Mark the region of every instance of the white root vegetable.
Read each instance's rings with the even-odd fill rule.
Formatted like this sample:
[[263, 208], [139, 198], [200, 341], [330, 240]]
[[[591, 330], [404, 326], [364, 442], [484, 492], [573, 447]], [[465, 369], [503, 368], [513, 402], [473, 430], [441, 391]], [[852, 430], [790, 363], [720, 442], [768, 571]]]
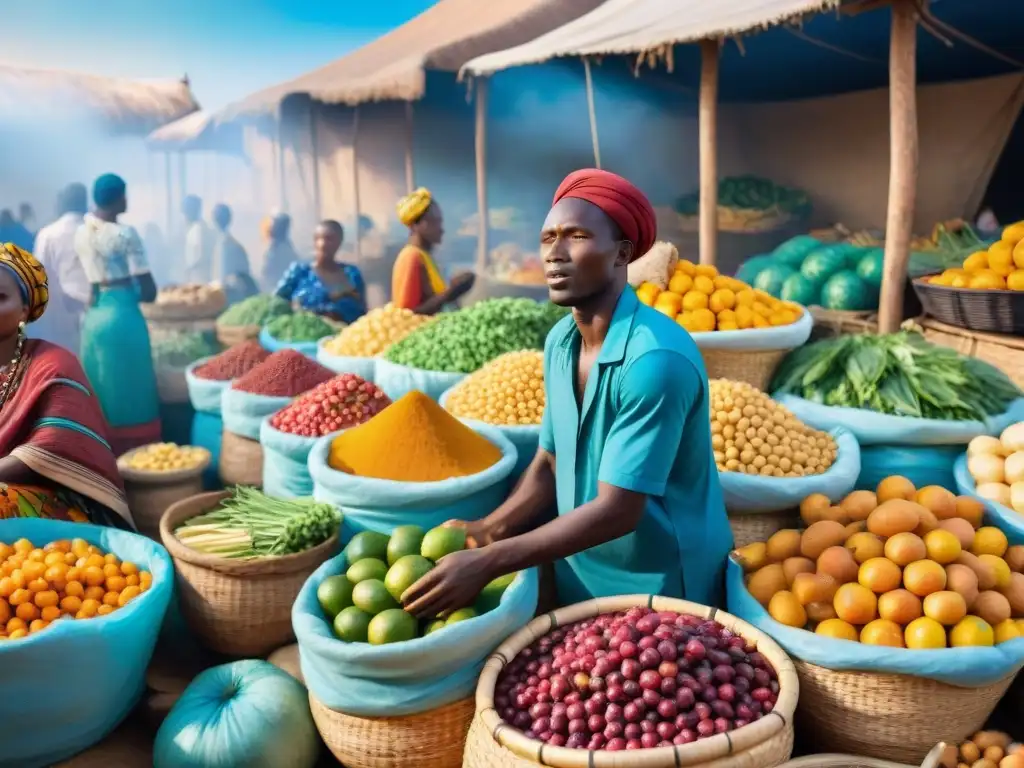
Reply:
[[1010, 507], [1012, 502], [1010, 487], [1003, 483], [984, 483], [977, 486], [975, 491], [977, 495], [988, 500]]
[[1010, 487], [1010, 507], [1019, 514], [1024, 515], [1024, 481], [1020, 481], [1013, 483]]
[[1000, 441], [1006, 455], [1019, 451], [1024, 451], [1024, 422], [1019, 422], [1006, 428], [1000, 436]]
[[1024, 481], [1024, 451], [1017, 451], [1006, 458], [1004, 465], [1005, 483], [1012, 485], [1019, 482]]
[[967, 449], [967, 453], [969, 457], [977, 455], [986, 455], [1003, 456], [1003, 447], [999, 438], [984, 435], [976, 437], [969, 442]]
[[977, 484], [1003, 483], [1005, 479], [1004, 462], [1003, 458], [989, 454], [978, 454], [968, 458], [968, 469]]

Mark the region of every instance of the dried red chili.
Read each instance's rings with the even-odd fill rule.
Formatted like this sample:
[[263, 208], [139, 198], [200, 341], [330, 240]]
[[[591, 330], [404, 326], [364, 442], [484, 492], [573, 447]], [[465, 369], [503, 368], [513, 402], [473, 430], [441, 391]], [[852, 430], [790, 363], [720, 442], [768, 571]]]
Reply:
[[286, 349], [271, 354], [266, 359], [243, 376], [235, 380], [232, 385], [233, 389], [259, 395], [285, 397], [295, 397], [327, 381], [335, 376], [334, 372], [294, 350]]
[[350, 373], [343, 373], [307, 392], [272, 417], [271, 426], [283, 432], [309, 437], [322, 436], [363, 423], [389, 405], [391, 401], [376, 385]]
[[202, 365], [193, 370], [195, 377], [209, 380], [226, 381], [242, 376], [269, 357], [270, 353], [261, 346], [258, 341], [252, 340], [232, 347], [215, 356]]

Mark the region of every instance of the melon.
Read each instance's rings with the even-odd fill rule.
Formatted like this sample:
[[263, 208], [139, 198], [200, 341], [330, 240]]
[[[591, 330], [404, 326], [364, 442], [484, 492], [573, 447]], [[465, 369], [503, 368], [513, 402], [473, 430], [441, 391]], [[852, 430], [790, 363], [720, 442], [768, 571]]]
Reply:
[[884, 268], [884, 250], [881, 248], [868, 249], [860, 258], [856, 266], [856, 274], [867, 284], [877, 290], [880, 290]]
[[753, 283], [754, 287], [763, 291], [777, 298], [781, 297], [780, 296], [783, 285], [788, 278], [795, 273], [794, 269], [783, 264], [776, 263], [766, 267], [760, 271]]
[[791, 301], [806, 306], [818, 303], [820, 288], [818, 284], [805, 277], [800, 273], [794, 273], [784, 280], [779, 298], [785, 301]]
[[842, 270], [828, 278], [821, 290], [821, 305], [827, 309], [849, 311], [860, 311], [872, 309], [872, 304], [876, 302], [876, 296], [871, 287], [854, 272], [850, 270]]
[[847, 264], [847, 249], [842, 246], [846, 244], [837, 244], [822, 247], [809, 254], [801, 267], [801, 274], [809, 280], [817, 284], [821, 285], [834, 274], [846, 268]]
[[739, 280], [748, 284], [752, 285], [760, 271], [775, 262], [770, 254], [763, 254], [750, 257], [740, 266], [735, 276]]
[[777, 246], [772, 255], [777, 262], [793, 268], [799, 268], [807, 255], [821, 246], [820, 241], [808, 235], [798, 235]]

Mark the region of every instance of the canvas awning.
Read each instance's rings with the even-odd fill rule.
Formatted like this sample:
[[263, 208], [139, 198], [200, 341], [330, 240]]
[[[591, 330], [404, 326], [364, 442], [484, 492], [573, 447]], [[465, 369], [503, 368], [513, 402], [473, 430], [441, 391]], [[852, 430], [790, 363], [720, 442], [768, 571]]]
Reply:
[[354, 105], [365, 102], [395, 100], [415, 101], [423, 97], [425, 90], [425, 70], [457, 72], [466, 61], [481, 54], [514, 46], [532, 39], [597, 7], [602, 0], [442, 0], [412, 20], [346, 56], [292, 80], [260, 91], [218, 112], [214, 117], [217, 123], [275, 113], [283, 99], [303, 93], [322, 103]]
[[75, 116], [81, 114], [98, 119], [115, 131], [145, 135], [160, 126], [199, 110], [199, 106], [191, 92], [187, 79], [163, 81], [140, 81], [105, 77], [60, 70], [27, 69], [0, 64], [0, 110], [14, 114], [39, 115], [41, 120], [53, 115]]
[[504, 50], [478, 56], [464, 65], [463, 72], [476, 75], [485, 75], [517, 66], [540, 63], [557, 57], [639, 53], [677, 44], [736, 35], [761, 29], [838, 5], [840, 0], [730, 0], [726, 2], [709, 2], [705, 0], [608, 0], [592, 11], [526, 43]]

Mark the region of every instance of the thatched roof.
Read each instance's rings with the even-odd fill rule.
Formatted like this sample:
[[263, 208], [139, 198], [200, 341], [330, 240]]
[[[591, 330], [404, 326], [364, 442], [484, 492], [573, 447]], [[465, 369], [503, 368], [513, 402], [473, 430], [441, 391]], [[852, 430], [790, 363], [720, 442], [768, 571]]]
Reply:
[[707, 0], [608, 0], [594, 10], [540, 36], [508, 49], [480, 55], [467, 63], [463, 69], [470, 74], [485, 75], [517, 66], [539, 63], [562, 56], [597, 56], [613, 54], [666, 53], [674, 45], [749, 33], [839, 5], [841, 0], [735, 0], [711, 2]]
[[243, 154], [242, 137], [242, 127], [234, 124], [217, 124], [213, 122], [211, 113], [200, 110], [165, 125], [150, 133], [146, 140], [149, 147], [154, 150], [165, 151], [209, 150], [224, 153]]
[[199, 107], [190, 89], [187, 79], [167, 81], [139, 81], [117, 78], [111, 78], [60, 70], [26, 69], [0, 64], [0, 109], [16, 114], [67, 115], [71, 116], [81, 113], [99, 120], [115, 131], [145, 134], [160, 126], [196, 111]]
[[332, 63], [287, 82], [263, 90], [217, 113], [214, 120], [225, 121], [274, 113], [287, 96], [303, 94], [323, 103], [355, 105], [364, 102], [394, 100], [419, 100], [425, 93], [425, 70], [457, 72], [467, 60], [485, 53], [510, 47], [532, 39], [597, 7], [603, 0], [441, 0], [437, 4], [400, 27]]

